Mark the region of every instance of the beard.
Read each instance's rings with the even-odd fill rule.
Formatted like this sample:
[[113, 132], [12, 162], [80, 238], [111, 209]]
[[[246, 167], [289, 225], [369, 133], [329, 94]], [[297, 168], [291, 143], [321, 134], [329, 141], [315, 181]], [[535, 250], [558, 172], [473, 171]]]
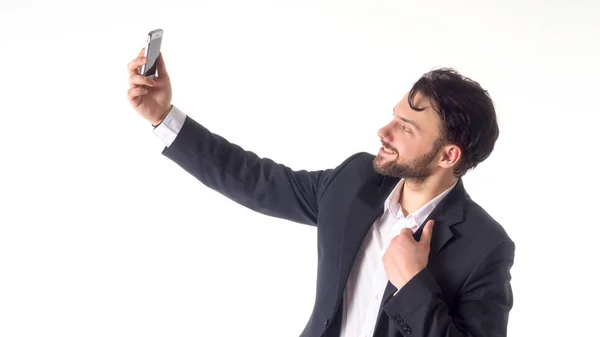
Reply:
[[[433, 169], [431, 164], [437, 156], [439, 151], [443, 144], [438, 140], [434, 145], [433, 149], [429, 152], [416, 159], [411, 162], [403, 162], [399, 161], [400, 157], [393, 160], [388, 159], [378, 153], [373, 162], [373, 166], [375, 171], [383, 175], [400, 178], [410, 179], [420, 183], [425, 181], [432, 173]], [[386, 148], [393, 149], [390, 144], [386, 142], [382, 142]], [[394, 150], [397, 154], [398, 152]]]

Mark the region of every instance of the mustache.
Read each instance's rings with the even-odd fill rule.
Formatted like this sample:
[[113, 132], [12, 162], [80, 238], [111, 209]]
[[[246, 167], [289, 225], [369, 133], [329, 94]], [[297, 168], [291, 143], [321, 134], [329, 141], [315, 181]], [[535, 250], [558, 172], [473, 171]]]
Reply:
[[381, 140], [382, 145], [386, 148], [393, 150], [394, 152], [398, 152], [397, 151], [392, 145], [391, 147], [391, 144], [383, 140]]

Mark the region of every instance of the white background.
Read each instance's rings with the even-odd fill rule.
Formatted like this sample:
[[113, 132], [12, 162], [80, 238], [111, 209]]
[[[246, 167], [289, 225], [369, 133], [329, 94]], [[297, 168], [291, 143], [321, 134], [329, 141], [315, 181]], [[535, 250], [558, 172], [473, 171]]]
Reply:
[[377, 152], [379, 142], [375, 132], [391, 118], [391, 109], [423, 72], [447, 65], [480, 82], [496, 102], [501, 133], [492, 156], [464, 178], [468, 193], [506, 228], [517, 247], [513, 270], [514, 309], [510, 313], [509, 336], [598, 336], [599, 303], [597, 190], [598, 130], [600, 5], [595, 1], [364, 1], [285, 0], [225, 1], [140, 1], [88, 2], [2, 0], [0, 7], [0, 126], [0, 336], [298, 336], [312, 311], [316, 273], [316, 229], [256, 214], [211, 191], [159, 153], [164, 146], [127, 102], [127, 65], [144, 46], [148, 30], [164, 28], [163, 52], [174, 90], [173, 103], [212, 131], [256, 153], [298, 169], [332, 168], [357, 151]]

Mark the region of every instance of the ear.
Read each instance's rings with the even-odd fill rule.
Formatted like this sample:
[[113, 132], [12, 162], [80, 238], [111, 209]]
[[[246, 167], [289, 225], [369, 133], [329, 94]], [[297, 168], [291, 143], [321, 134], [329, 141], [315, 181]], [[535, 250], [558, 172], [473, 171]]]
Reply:
[[441, 157], [439, 162], [439, 166], [445, 168], [450, 168], [456, 165], [460, 160], [462, 153], [461, 149], [457, 146], [453, 144], [445, 145], [441, 150]]

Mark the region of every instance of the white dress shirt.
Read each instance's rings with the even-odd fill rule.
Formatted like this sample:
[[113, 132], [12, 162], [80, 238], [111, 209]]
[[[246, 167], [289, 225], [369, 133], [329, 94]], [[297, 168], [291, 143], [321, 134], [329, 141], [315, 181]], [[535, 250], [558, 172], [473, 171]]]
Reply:
[[[399, 199], [405, 179], [401, 179], [385, 201], [384, 212], [381, 217], [377, 219], [366, 236], [361, 246], [348, 279], [347, 285], [345, 290], [341, 331], [340, 337], [372, 337], [382, 299], [388, 280], [387, 276], [383, 267], [382, 258], [392, 238], [399, 234], [402, 229], [406, 227], [416, 232], [431, 212], [456, 184], [446, 190], [413, 213], [405, 216], [400, 206]], [[163, 122], [154, 128], [153, 132], [164, 142], [167, 147], [171, 145], [184, 123], [186, 115], [174, 105]]]
[[412, 214], [405, 216], [401, 208], [399, 201], [404, 182], [402, 178], [387, 198], [384, 205], [384, 212], [381, 217], [377, 219], [365, 237], [357, 256], [349, 276], [344, 294], [344, 300], [341, 332], [340, 337], [373, 337], [377, 316], [385, 289], [389, 280], [383, 266], [382, 258], [387, 249], [392, 238], [398, 235], [403, 228], [409, 228], [415, 233], [431, 212], [456, 184], [444, 191]]
[[154, 128], [153, 132], [164, 142], [167, 147], [171, 145], [174, 140], [182, 127], [185, 120], [186, 116], [183, 112], [173, 105], [167, 116], [165, 118], [158, 126]]

